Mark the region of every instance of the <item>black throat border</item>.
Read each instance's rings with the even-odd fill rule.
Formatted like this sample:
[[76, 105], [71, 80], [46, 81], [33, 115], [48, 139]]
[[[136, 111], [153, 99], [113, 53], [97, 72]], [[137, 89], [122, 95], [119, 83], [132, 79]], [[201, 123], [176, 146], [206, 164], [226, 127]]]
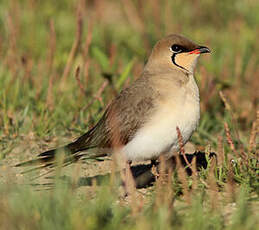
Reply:
[[183, 67], [179, 65], [175, 62], [175, 58], [177, 53], [174, 53], [171, 57], [171, 59], [173, 63], [174, 64], [178, 67], [188, 72], [190, 72], [188, 70]]

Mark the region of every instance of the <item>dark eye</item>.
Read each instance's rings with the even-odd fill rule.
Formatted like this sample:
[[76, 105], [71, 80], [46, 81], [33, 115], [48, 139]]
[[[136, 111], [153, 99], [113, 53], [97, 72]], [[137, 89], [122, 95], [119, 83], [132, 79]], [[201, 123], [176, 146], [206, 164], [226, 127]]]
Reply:
[[183, 47], [179, 45], [175, 45], [177, 44], [173, 45], [172, 44], [171, 49], [172, 51], [178, 53], [182, 51], [183, 51]]

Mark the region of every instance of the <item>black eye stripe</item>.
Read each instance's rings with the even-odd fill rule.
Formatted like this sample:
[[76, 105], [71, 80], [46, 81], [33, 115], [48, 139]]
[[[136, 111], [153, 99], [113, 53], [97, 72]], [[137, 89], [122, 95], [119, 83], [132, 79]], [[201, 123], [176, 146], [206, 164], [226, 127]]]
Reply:
[[180, 45], [176, 44], [175, 44], [171, 46], [171, 51], [172, 51], [176, 53], [184, 52], [188, 50], [184, 47]]

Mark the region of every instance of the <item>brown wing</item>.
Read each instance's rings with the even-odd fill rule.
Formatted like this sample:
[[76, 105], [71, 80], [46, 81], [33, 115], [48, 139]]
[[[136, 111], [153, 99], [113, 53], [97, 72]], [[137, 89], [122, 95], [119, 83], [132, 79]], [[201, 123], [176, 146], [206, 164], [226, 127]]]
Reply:
[[80, 151], [85, 149], [97, 147], [100, 148], [109, 148], [115, 145], [124, 145], [128, 143], [134, 136], [136, 132], [145, 122], [154, 109], [154, 99], [157, 95], [157, 94], [150, 85], [148, 76], [144, 75], [133, 83], [130, 87], [123, 90], [112, 102], [107, 109], [102, 117], [96, 125], [90, 130], [73, 143], [76, 151]]
[[[16, 166], [23, 166], [35, 164], [44, 163], [43, 167], [52, 166], [55, 164], [54, 160], [57, 153], [62, 152], [67, 155], [64, 161], [67, 164], [71, 163], [81, 158], [85, 154], [77, 154], [78, 152], [92, 148], [111, 148], [117, 145], [124, 145], [131, 141], [139, 128], [146, 122], [150, 115], [155, 110], [154, 99], [160, 95], [151, 87], [150, 80], [150, 76], [144, 74], [142, 77], [135, 81], [132, 85], [121, 92], [110, 104], [102, 117], [96, 125], [86, 133], [73, 142], [65, 146], [49, 150], [38, 155], [38, 159], [21, 163]], [[91, 155], [93, 157], [101, 156], [98, 154], [96, 155]]]

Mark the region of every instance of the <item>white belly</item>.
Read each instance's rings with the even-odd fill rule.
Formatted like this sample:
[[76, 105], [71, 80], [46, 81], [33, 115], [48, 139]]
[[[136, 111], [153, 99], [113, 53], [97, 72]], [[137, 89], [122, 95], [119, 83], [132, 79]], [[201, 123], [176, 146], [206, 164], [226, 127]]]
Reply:
[[180, 127], [179, 128], [183, 137], [184, 144], [187, 142], [196, 128], [197, 127], [200, 116], [199, 95], [195, 96], [185, 92], [181, 92], [184, 94], [177, 96], [178, 100], [173, 101], [169, 101], [158, 107], [157, 111], [145, 125], [141, 128], [139, 130], [131, 141], [121, 149], [122, 154], [124, 154], [128, 160], [137, 161], [152, 159], [158, 158], [161, 154], [165, 154], [168, 156], [172, 155], [174, 152], [178, 150], [178, 139], [177, 134], [176, 127]]

